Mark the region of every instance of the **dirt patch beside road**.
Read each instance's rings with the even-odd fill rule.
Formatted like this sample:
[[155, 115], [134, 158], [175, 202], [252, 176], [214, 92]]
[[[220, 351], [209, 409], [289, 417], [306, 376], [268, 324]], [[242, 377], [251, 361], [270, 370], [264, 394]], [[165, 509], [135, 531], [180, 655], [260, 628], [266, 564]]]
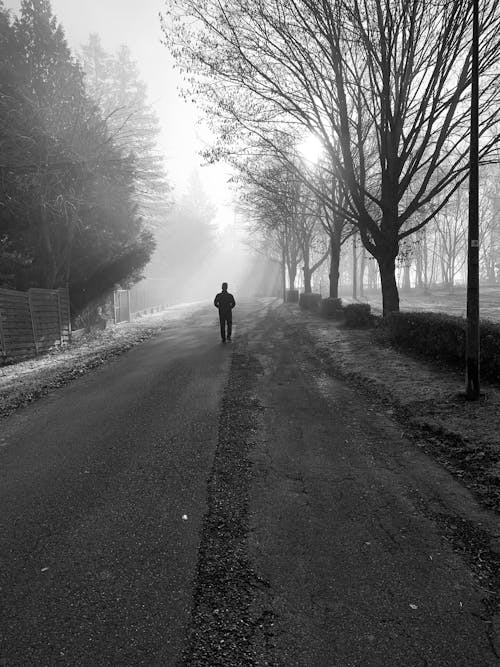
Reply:
[[[477, 402], [466, 401], [463, 396], [464, 374], [446, 365], [411, 356], [390, 347], [377, 330], [350, 330], [290, 306], [284, 306], [280, 313], [288, 323], [302, 323], [301, 331], [309, 343], [309, 357], [334, 376], [342, 377], [361, 389], [373, 402], [369, 412], [386, 415], [401, 424], [401, 436], [410, 440], [422, 451], [438, 462], [471, 491], [482, 506], [496, 513], [500, 512], [500, 388], [488, 383], [483, 383], [484, 398]], [[483, 600], [492, 624], [500, 625], [500, 525], [493, 515], [488, 527], [484, 525], [479, 515], [473, 518], [450, 512], [416, 499], [420, 511], [435, 522], [444, 538], [467, 563], [479, 585], [490, 594]]]
[[484, 397], [478, 402], [466, 401], [461, 394], [465, 385], [464, 374], [446, 365], [410, 356], [387, 345], [376, 329], [350, 330], [300, 311], [296, 308], [286, 306], [281, 313], [288, 322], [303, 321], [310, 344], [310, 354], [334, 374], [346, 378], [369, 393], [371, 397], [379, 401], [380, 409], [398, 419], [406, 436], [412, 438], [417, 445], [447, 468], [471, 490], [485, 507], [500, 511], [500, 388], [483, 382]]

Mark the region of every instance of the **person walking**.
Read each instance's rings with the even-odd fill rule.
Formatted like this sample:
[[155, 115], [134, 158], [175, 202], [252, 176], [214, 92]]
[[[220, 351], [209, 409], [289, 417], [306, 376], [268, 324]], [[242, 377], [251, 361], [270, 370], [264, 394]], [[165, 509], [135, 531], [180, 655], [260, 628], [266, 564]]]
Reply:
[[226, 324], [227, 326], [227, 340], [231, 342], [232, 326], [232, 310], [235, 306], [235, 300], [232, 294], [227, 291], [228, 286], [227, 282], [222, 282], [222, 291], [215, 296], [214, 302], [214, 306], [218, 308], [219, 312], [220, 328], [222, 342], [226, 343]]

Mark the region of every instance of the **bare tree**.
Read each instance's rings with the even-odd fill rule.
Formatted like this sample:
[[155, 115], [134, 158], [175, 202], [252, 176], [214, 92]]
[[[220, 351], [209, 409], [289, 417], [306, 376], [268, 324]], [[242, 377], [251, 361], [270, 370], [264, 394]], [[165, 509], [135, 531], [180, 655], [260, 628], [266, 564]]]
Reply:
[[467, 237], [467, 202], [463, 188], [459, 188], [449, 203], [436, 217], [436, 236], [438, 240], [438, 250], [437, 254], [440, 263], [443, 286], [453, 290], [457, 273], [463, 268], [466, 263]]
[[[441, 1], [415, 0], [239, 0], [172, 0], [163, 23], [165, 38], [180, 68], [187, 73], [186, 92], [202, 101], [218, 132], [219, 140], [213, 151], [215, 156], [231, 153], [235, 144], [251, 134], [266, 136], [270, 125], [289, 124], [320, 137], [348, 196], [344, 203], [334, 202], [337, 212], [358, 227], [362, 242], [378, 263], [383, 291], [384, 314], [400, 308], [394, 265], [401, 240], [421, 229], [432, 219], [468, 175], [468, 157], [471, 12], [470, 0]], [[497, 0], [481, 0], [481, 161], [486, 161], [499, 138], [494, 128], [500, 113], [497, 59], [500, 54], [500, 20]], [[415, 215], [424, 208], [427, 215]]]
[[353, 226], [347, 222], [346, 218], [341, 212], [344, 208], [346, 194], [341, 182], [332, 169], [325, 169], [323, 161], [316, 171], [318, 182], [318, 186], [315, 192], [320, 192], [317, 196], [320, 209], [320, 222], [329, 240], [330, 265], [329, 270], [329, 298], [338, 298], [338, 292], [340, 272], [340, 261], [342, 247], [353, 232]]
[[494, 284], [498, 282], [500, 266], [500, 221], [499, 217], [500, 209], [499, 168], [497, 164], [483, 174], [480, 192], [480, 219], [481, 223], [480, 240], [481, 255], [480, 253], [481, 272], [483, 279], [490, 284]]
[[298, 228], [298, 221], [301, 214], [301, 205], [298, 187], [299, 183], [293, 174], [277, 160], [273, 161], [269, 158], [260, 160], [258, 165], [250, 162], [239, 174], [240, 198], [239, 208], [249, 223], [253, 249], [264, 254], [272, 259], [279, 261], [282, 267], [283, 289], [286, 289], [286, 276], [288, 273], [288, 284], [290, 289], [295, 289], [295, 285], [299, 264], [303, 257], [303, 243], [299, 237]]

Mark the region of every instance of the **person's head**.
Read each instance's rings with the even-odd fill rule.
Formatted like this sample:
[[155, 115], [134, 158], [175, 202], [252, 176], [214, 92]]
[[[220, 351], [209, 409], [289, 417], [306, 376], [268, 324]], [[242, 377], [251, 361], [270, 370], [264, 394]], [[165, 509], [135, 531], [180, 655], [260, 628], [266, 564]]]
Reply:
[[222, 291], [227, 291], [228, 285], [228, 283], [227, 282], [223, 282], [222, 285]]

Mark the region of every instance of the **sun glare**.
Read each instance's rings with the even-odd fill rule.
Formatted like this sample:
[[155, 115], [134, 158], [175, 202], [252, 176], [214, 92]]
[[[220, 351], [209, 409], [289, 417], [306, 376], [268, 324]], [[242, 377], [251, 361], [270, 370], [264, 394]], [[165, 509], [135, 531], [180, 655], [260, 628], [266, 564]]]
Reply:
[[315, 135], [311, 133], [302, 140], [298, 147], [299, 152], [306, 161], [314, 163], [317, 162], [319, 158], [323, 151], [323, 145], [319, 138]]

